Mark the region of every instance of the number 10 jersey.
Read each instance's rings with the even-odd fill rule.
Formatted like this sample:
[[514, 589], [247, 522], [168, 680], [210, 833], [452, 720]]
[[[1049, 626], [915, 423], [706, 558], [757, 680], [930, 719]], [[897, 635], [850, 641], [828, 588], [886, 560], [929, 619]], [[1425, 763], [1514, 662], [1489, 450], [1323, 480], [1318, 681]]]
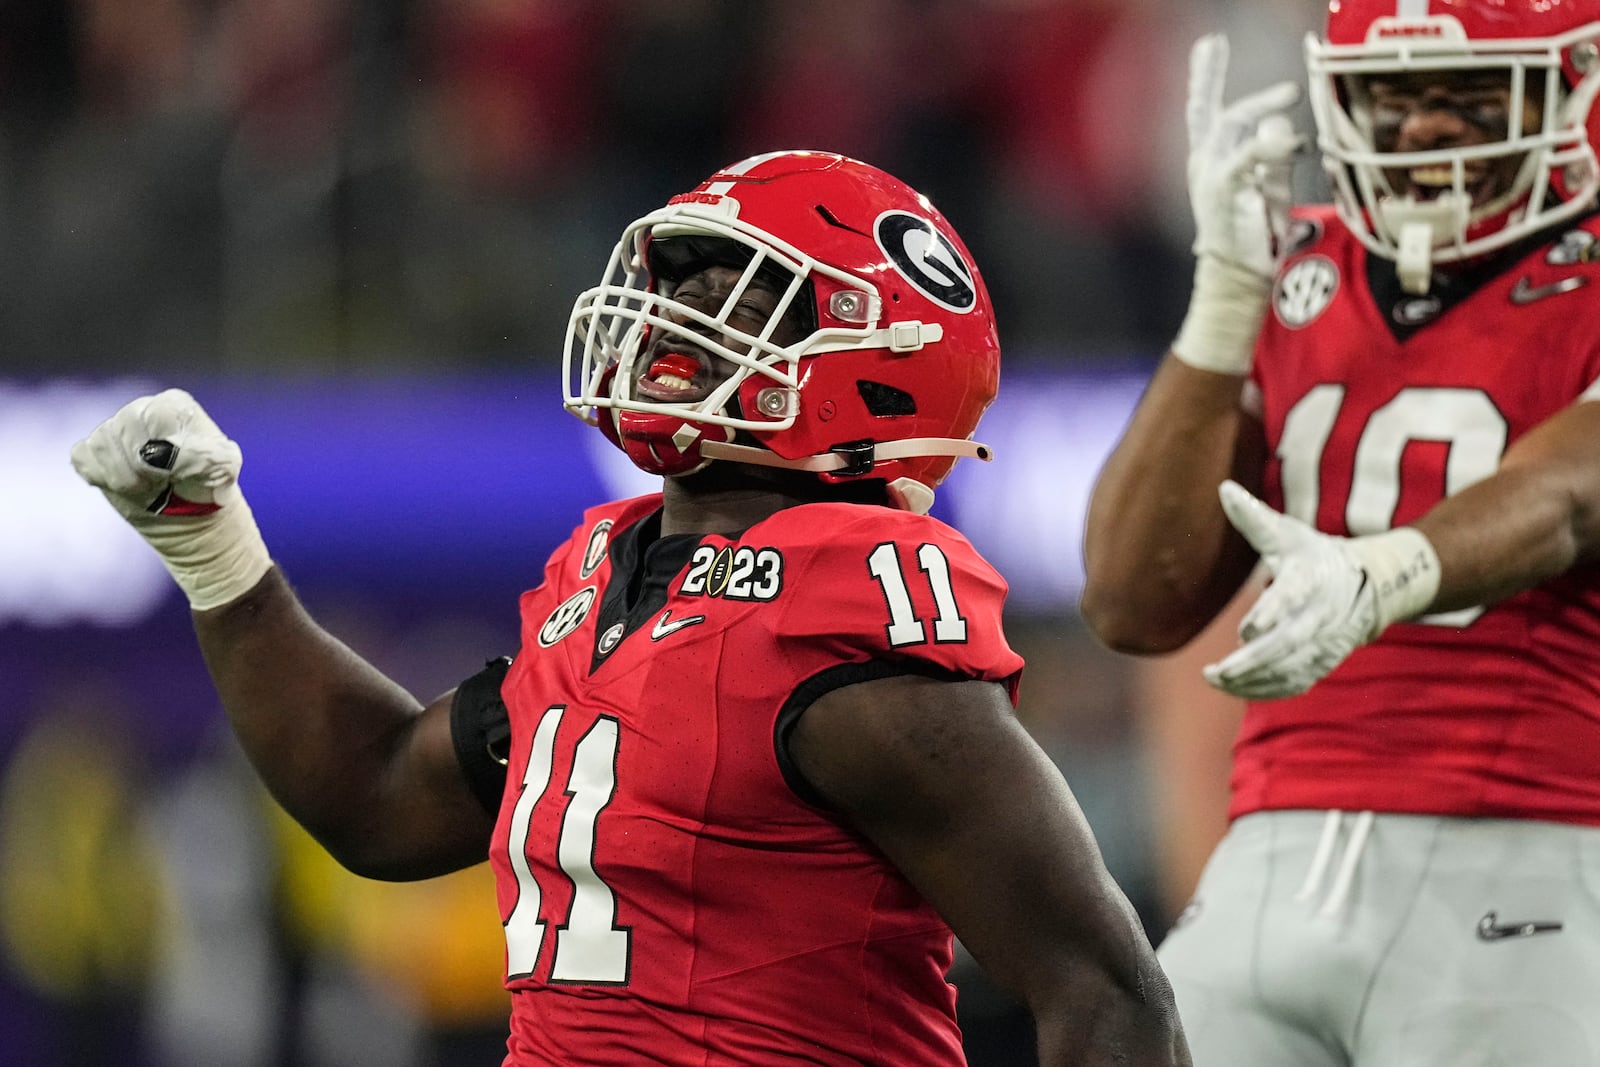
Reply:
[[[1507, 448], [1563, 408], [1600, 398], [1600, 225], [1594, 217], [1525, 242], [1492, 259], [1438, 277], [1426, 296], [1401, 291], [1391, 262], [1371, 256], [1327, 208], [1298, 213], [1296, 242], [1278, 275], [1272, 312], [1258, 342], [1254, 375], [1270, 453], [1264, 488], [1266, 501], [1334, 535], [1365, 535], [1414, 521], [1439, 501], [1495, 473]], [[1600, 825], [1600, 566], [1581, 560], [1572, 570], [1495, 604], [1395, 624], [1301, 696], [1250, 706], [1235, 750], [1233, 815], [1266, 809], [1313, 808], [1532, 819]]]

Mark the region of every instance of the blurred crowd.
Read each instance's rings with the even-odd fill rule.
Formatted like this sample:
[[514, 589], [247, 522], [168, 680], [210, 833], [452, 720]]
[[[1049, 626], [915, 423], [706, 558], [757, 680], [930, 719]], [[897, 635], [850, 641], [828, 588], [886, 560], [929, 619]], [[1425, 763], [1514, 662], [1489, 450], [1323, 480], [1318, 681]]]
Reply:
[[1189, 267], [1182, 114], [1185, 49], [1200, 31], [1221, 27], [1235, 34], [1235, 85], [1297, 75], [1300, 34], [1321, 16], [1317, 0], [802, 0], [141, 0], [3, 0], [0, 4], [0, 345], [7, 374], [362, 369], [518, 362], [557, 353], [573, 295], [594, 282], [622, 225], [730, 160], [779, 147], [839, 150], [885, 167], [929, 194], [963, 233], [989, 278], [1010, 355], [1047, 358], [1162, 351], [1181, 314]]

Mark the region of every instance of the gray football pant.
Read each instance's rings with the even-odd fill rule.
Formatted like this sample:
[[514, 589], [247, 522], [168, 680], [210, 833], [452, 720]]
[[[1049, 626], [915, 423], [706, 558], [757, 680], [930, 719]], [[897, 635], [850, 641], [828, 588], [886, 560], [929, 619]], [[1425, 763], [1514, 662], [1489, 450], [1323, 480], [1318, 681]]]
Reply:
[[1210, 859], [1191, 904], [1159, 948], [1199, 1067], [1600, 1067], [1600, 829], [1548, 822], [1288, 811], [1254, 814], [1237, 820]]

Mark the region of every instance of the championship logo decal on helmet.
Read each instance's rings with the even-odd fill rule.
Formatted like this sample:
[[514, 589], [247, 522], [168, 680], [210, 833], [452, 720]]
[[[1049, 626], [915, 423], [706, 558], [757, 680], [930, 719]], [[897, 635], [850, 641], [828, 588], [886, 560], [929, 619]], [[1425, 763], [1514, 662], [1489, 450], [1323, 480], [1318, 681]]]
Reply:
[[975, 307], [977, 298], [972, 272], [954, 245], [927, 220], [902, 211], [888, 211], [878, 218], [874, 228], [877, 244], [893, 265], [917, 290], [942, 307], [961, 314], [969, 312]]

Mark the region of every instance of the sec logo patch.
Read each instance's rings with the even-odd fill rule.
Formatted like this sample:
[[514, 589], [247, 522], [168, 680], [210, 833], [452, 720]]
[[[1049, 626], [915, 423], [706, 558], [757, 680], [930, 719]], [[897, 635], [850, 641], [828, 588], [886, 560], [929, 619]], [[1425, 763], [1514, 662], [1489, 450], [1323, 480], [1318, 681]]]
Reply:
[[596, 586], [587, 586], [576, 592], [554, 610], [542, 626], [538, 634], [539, 644], [543, 647], [551, 647], [575, 631], [585, 619], [594, 603], [597, 593]]
[[1338, 289], [1339, 277], [1338, 269], [1329, 258], [1319, 255], [1312, 255], [1299, 260], [1282, 272], [1274, 289], [1273, 305], [1276, 316], [1283, 325], [1291, 329], [1300, 329], [1315, 321], [1331, 304]]

